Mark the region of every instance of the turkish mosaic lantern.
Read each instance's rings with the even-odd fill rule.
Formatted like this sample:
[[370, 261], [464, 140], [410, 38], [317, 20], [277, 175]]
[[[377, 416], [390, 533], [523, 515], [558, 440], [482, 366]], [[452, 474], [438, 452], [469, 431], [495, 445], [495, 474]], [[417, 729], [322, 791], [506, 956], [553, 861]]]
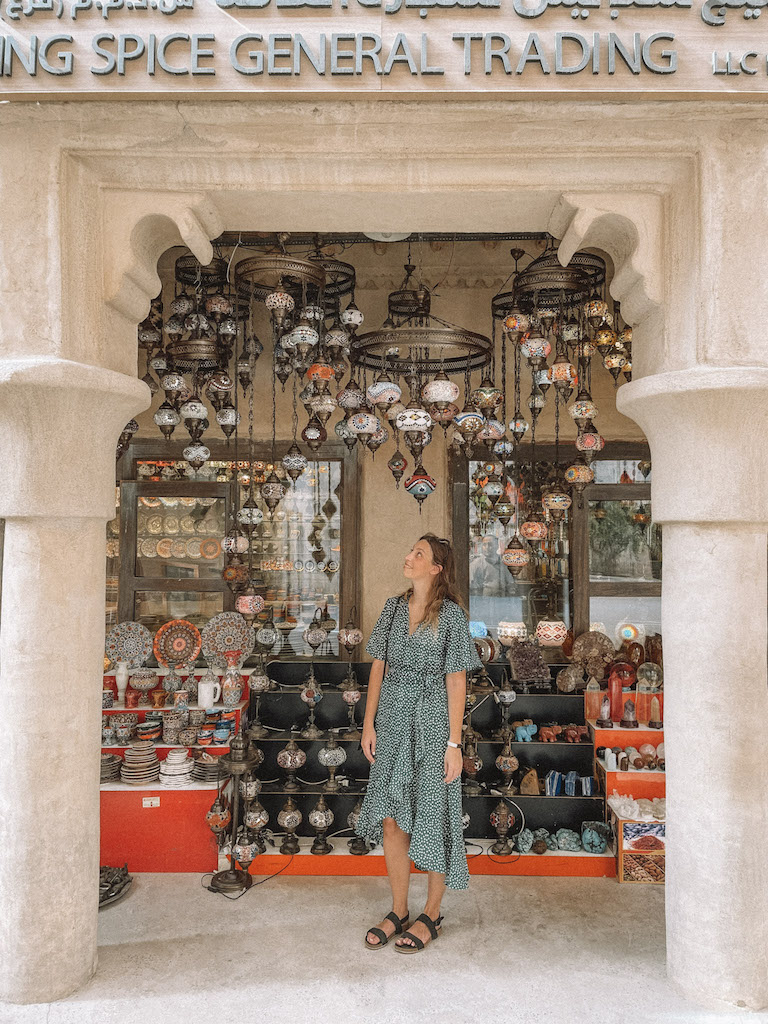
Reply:
[[484, 417], [472, 406], [468, 403], [454, 418], [454, 424], [461, 433], [465, 439], [472, 438], [481, 430], [484, 423]]
[[324, 426], [330, 416], [337, 408], [337, 404], [334, 398], [326, 389], [310, 396], [307, 403], [312, 415]]
[[512, 785], [511, 780], [512, 775], [519, 767], [519, 762], [516, 756], [512, 752], [510, 739], [508, 737], [500, 753], [495, 760], [496, 767], [502, 775], [504, 780], [504, 784], [503, 789], [509, 791]]
[[398, 384], [394, 383], [386, 374], [381, 374], [378, 379], [367, 388], [366, 395], [369, 403], [373, 406], [381, 407], [386, 410], [400, 400], [402, 391]]
[[313, 382], [328, 382], [334, 377], [334, 373], [332, 365], [324, 359], [319, 359], [308, 367], [306, 377]]
[[249, 496], [238, 511], [236, 515], [237, 522], [250, 534], [256, 526], [263, 522], [264, 516], [262, 511], [258, 506], [252, 496]]
[[521, 343], [521, 350], [523, 354], [530, 362], [535, 363], [545, 360], [550, 354], [552, 349], [551, 344], [536, 328], [525, 335]]
[[573, 498], [557, 484], [553, 484], [545, 489], [542, 494], [542, 504], [544, 508], [556, 522], [562, 518], [566, 512], [571, 506]]
[[341, 312], [339, 319], [341, 323], [344, 327], [351, 328], [353, 332], [364, 322], [364, 315], [352, 300], [347, 308]]
[[386, 427], [382, 425], [367, 441], [367, 447], [373, 454], [389, 439], [389, 432]]
[[381, 425], [380, 421], [376, 415], [363, 411], [359, 411], [352, 414], [347, 421], [350, 429], [364, 445], [374, 435]]
[[291, 738], [286, 746], [278, 752], [276, 759], [278, 766], [288, 775], [283, 787], [286, 791], [295, 791], [301, 789], [295, 778], [296, 774], [306, 763], [307, 757], [306, 752], [297, 745], [295, 739]]
[[285, 321], [287, 315], [293, 311], [295, 307], [294, 299], [286, 292], [279, 288], [266, 296], [265, 301], [265, 305], [270, 314], [272, 321], [276, 326], [281, 327]]
[[520, 533], [524, 539], [530, 542], [542, 541], [548, 536], [548, 527], [542, 512], [534, 511], [526, 516], [520, 527]]
[[222, 802], [218, 794], [211, 807], [205, 815], [207, 824], [213, 833], [218, 837], [222, 835], [231, 821], [231, 811]]
[[515, 578], [530, 561], [530, 555], [519, 537], [516, 533], [502, 554], [501, 559], [503, 563]]
[[395, 424], [397, 428], [405, 433], [425, 433], [430, 429], [432, 422], [430, 415], [426, 410], [415, 403], [411, 403], [396, 417]]
[[493, 444], [504, 437], [505, 429], [504, 424], [497, 420], [493, 419], [486, 419], [484, 425], [478, 432], [476, 436], [478, 441], [482, 441], [491, 444]]
[[584, 314], [591, 326], [596, 329], [603, 323], [608, 313], [608, 304], [597, 295], [593, 295], [587, 301], [584, 306]]
[[293, 443], [286, 454], [281, 461], [284, 469], [294, 484], [298, 478], [306, 469], [308, 465], [308, 461], [301, 451], [297, 444]]
[[578, 460], [567, 467], [564, 473], [564, 478], [567, 484], [573, 487], [580, 494], [588, 484], [593, 483], [594, 477], [594, 472], [591, 467], [584, 462]]
[[617, 339], [617, 335], [610, 326], [604, 325], [597, 330], [594, 337], [594, 342], [600, 355], [605, 356], [615, 346]]
[[586, 390], [581, 390], [576, 399], [568, 408], [568, 412], [573, 419], [579, 426], [583, 426], [588, 420], [592, 420], [598, 415], [598, 411], [597, 407]]
[[349, 337], [346, 331], [337, 323], [332, 326], [326, 333], [324, 341], [325, 347], [331, 352], [335, 354], [345, 350], [349, 343]]
[[608, 369], [615, 381], [617, 381], [619, 375], [627, 364], [628, 360], [626, 353], [622, 350], [615, 349], [604, 356], [603, 361], [604, 368]]
[[292, 797], [289, 797], [278, 814], [277, 821], [280, 828], [285, 831], [286, 835], [279, 849], [281, 854], [297, 854], [300, 849], [296, 831], [300, 826], [303, 819], [302, 813]]
[[356, 410], [365, 404], [365, 394], [355, 381], [351, 380], [346, 387], [340, 390], [336, 396], [336, 400], [339, 407], [345, 410]]
[[449, 379], [445, 373], [441, 371], [431, 380], [424, 385], [421, 392], [424, 403], [428, 406], [434, 406], [439, 410], [445, 409], [450, 405], [456, 403], [460, 394], [460, 389], [454, 382]]
[[506, 647], [510, 646], [513, 640], [517, 639], [524, 640], [527, 638], [527, 628], [524, 622], [518, 621], [499, 621], [497, 628], [497, 637], [500, 643]]
[[210, 450], [203, 444], [197, 443], [185, 447], [182, 453], [184, 460], [196, 470], [202, 467], [202, 465], [210, 459]]
[[348, 654], [351, 654], [356, 647], [363, 641], [364, 635], [361, 629], [350, 619], [339, 631], [339, 642], [344, 647]]
[[578, 343], [581, 337], [581, 329], [578, 322], [575, 319], [571, 318], [562, 325], [561, 334], [562, 341], [568, 345], [574, 345]]
[[260, 612], [264, 609], [265, 605], [264, 599], [261, 595], [257, 594], [255, 588], [249, 586], [241, 593], [236, 597], [235, 604], [236, 611], [250, 624], [254, 621]]
[[503, 393], [494, 383], [490, 376], [486, 375], [481, 382], [480, 386], [474, 389], [470, 394], [470, 402], [486, 417], [502, 403], [503, 399]]
[[169, 439], [178, 425], [181, 421], [181, 415], [165, 400], [158, 408], [153, 417], [154, 421], [159, 428], [165, 438]]
[[547, 372], [548, 379], [561, 394], [569, 392], [573, 387], [577, 378], [577, 374], [575, 368], [564, 353], [559, 353]]
[[407, 492], [417, 500], [420, 510], [424, 500], [432, 494], [436, 487], [436, 482], [423, 467], [417, 469], [405, 482], [404, 486]]
[[257, 798], [249, 806], [244, 815], [244, 823], [248, 828], [257, 833], [265, 828], [269, 821], [269, 814]]
[[546, 647], [560, 647], [566, 639], [568, 631], [565, 623], [559, 619], [552, 618], [540, 620], [536, 627], [535, 636], [541, 646]]
[[509, 424], [509, 429], [516, 441], [519, 442], [529, 429], [529, 424], [521, 414], [519, 410], [517, 410]]
[[480, 787], [476, 779], [476, 776], [483, 766], [483, 760], [479, 755], [477, 749], [476, 735], [470, 727], [465, 734], [465, 746], [462, 761], [462, 766], [466, 777], [465, 788], [468, 792], [480, 792]]
[[277, 476], [274, 470], [272, 470], [260, 489], [260, 494], [272, 514], [285, 494], [285, 487]]
[[497, 840], [491, 847], [491, 852], [497, 855], [509, 855], [513, 854], [513, 849], [507, 838], [514, 820], [511, 810], [504, 801], [500, 801], [490, 814], [489, 820], [497, 835]]
[[301, 436], [311, 451], [318, 451], [323, 444], [327, 439], [327, 432], [325, 428], [318, 418], [313, 415], [303, 430]]
[[580, 429], [576, 440], [575, 445], [578, 451], [583, 454], [588, 462], [597, 454], [602, 451], [605, 445], [605, 441], [594, 426], [591, 421], [587, 421], [583, 428]]
[[243, 828], [232, 847], [232, 852], [233, 860], [239, 862], [242, 867], [247, 869], [259, 852], [259, 845], [251, 834], [249, 828]]
[[517, 308], [514, 307], [502, 322], [502, 328], [507, 335], [514, 340], [519, 339], [521, 335], [528, 331], [531, 325], [530, 317]]
[[406, 459], [402, 453], [398, 449], [388, 461], [387, 465], [395, 480], [398, 489], [401, 481], [408, 464]]
[[265, 654], [271, 650], [281, 637], [273, 622], [271, 619], [256, 631], [256, 642], [261, 652]]
[[324, 787], [325, 791], [332, 792], [338, 791], [340, 783], [335, 779], [335, 774], [338, 768], [346, 762], [347, 757], [346, 752], [343, 746], [339, 745], [335, 735], [332, 733], [327, 745], [319, 750], [317, 757], [320, 764], [329, 771], [329, 778]]
[[309, 812], [308, 819], [309, 823], [315, 830], [317, 834], [310, 850], [311, 854], [322, 855], [331, 853], [333, 848], [326, 838], [327, 833], [334, 821], [334, 814], [327, 804], [324, 798], [321, 794], [315, 807]]

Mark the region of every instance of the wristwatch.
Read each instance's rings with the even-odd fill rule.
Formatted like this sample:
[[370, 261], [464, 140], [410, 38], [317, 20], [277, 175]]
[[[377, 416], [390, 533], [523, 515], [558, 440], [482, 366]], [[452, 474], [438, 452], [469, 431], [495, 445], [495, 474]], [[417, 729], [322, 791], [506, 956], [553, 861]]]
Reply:
[[451, 742], [453, 741], [448, 740], [447, 743], [448, 746], [453, 748], [460, 749], [461, 745], [462, 744]]

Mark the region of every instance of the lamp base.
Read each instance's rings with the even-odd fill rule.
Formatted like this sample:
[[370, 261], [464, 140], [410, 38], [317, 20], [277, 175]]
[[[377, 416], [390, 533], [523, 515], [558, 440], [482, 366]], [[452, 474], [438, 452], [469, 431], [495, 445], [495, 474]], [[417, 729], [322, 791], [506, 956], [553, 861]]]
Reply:
[[249, 889], [253, 883], [252, 877], [246, 872], [240, 869], [230, 868], [213, 874], [210, 882], [209, 887], [217, 892], [226, 893], [233, 893]]

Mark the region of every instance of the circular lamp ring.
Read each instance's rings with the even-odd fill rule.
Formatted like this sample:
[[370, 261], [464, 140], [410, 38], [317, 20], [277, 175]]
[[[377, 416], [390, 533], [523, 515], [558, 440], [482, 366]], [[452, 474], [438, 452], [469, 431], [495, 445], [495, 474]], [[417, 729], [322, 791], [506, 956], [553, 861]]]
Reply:
[[177, 258], [175, 265], [175, 278], [178, 283], [194, 288], [200, 285], [207, 290], [226, 290], [228, 285], [227, 270], [227, 261], [219, 257], [214, 257], [209, 264], [202, 265], [193, 254], [189, 253]]
[[503, 319], [510, 314], [515, 304], [528, 313], [532, 311], [536, 303], [556, 306], [563, 305], [568, 308], [581, 304], [604, 284], [606, 273], [605, 261], [595, 254], [582, 251], [575, 253], [568, 265], [564, 267], [560, 264], [556, 252], [548, 251], [516, 275], [512, 290], [495, 295], [491, 302], [493, 318]]
[[324, 293], [327, 299], [337, 300], [353, 293], [355, 288], [356, 278], [355, 268], [348, 263], [329, 257], [321, 256], [316, 258], [310, 257], [309, 262], [321, 268], [324, 274]]
[[252, 297], [263, 300], [279, 286], [294, 297], [301, 294], [302, 289], [305, 285], [322, 292], [326, 281], [324, 269], [318, 263], [276, 253], [262, 255], [245, 259], [238, 264], [235, 271], [236, 288], [239, 294], [245, 297]]
[[491, 361], [492, 347], [489, 338], [464, 329], [448, 325], [410, 324], [404, 326], [369, 332], [355, 339], [352, 346], [352, 358], [356, 364], [374, 370], [397, 370], [402, 366], [402, 373], [414, 367], [427, 376], [443, 370], [447, 374], [463, 373], [466, 369], [475, 370], [485, 366]]
[[430, 292], [426, 289], [400, 289], [389, 294], [388, 301], [388, 310], [390, 317], [395, 318], [430, 317], [431, 299]]

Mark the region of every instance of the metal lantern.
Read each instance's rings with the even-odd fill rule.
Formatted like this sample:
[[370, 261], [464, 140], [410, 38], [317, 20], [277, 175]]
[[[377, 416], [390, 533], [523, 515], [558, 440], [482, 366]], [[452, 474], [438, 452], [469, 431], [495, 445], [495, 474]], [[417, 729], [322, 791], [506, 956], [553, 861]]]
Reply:
[[270, 512], [273, 513], [278, 504], [285, 494], [285, 487], [278, 478], [274, 470], [272, 470], [266, 480], [261, 486], [260, 493]]
[[605, 441], [594, 426], [591, 421], [587, 421], [583, 428], [580, 429], [575, 443], [577, 450], [583, 454], [588, 463], [605, 447]]
[[402, 393], [401, 388], [395, 383], [383, 372], [367, 389], [366, 396], [368, 401], [371, 406], [379, 406], [386, 410], [400, 400]]
[[295, 307], [294, 299], [286, 292], [279, 288], [267, 295], [264, 301], [274, 323], [279, 327], [283, 324], [287, 315], [292, 312]]
[[310, 851], [312, 854], [323, 855], [330, 853], [333, 848], [326, 838], [326, 834], [331, 827], [335, 818], [333, 811], [329, 808], [322, 794], [315, 806], [309, 813], [308, 818], [309, 823], [315, 830], [317, 834]]
[[335, 735], [331, 733], [327, 745], [320, 750], [317, 755], [319, 763], [329, 771], [329, 778], [323, 787], [326, 792], [334, 792], [338, 791], [340, 784], [335, 778], [336, 770], [346, 762], [347, 756], [344, 747], [339, 745]]
[[529, 542], [544, 540], [547, 536], [548, 532], [548, 528], [542, 512], [534, 511], [526, 517], [520, 528], [520, 533]]
[[435, 406], [438, 411], [442, 411], [457, 401], [460, 393], [460, 388], [441, 371], [437, 374], [433, 380], [429, 381], [423, 386], [421, 394], [424, 402], [427, 406]]
[[291, 446], [286, 454], [281, 460], [283, 467], [290, 478], [295, 483], [298, 478], [306, 469], [308, 465], [308, 460], [302, 453], [295, 441]]
[[306, 752], [297, 745], [296, 740], [292, 737], [286, 746], [277, 753], [276, 760], [278, 766], [286, 772], [287, 778], [282, 787], [287, 791], [298, 791], [300, 787], [295, 778], [296, 774], [306, 763], [307, 757]]
[[398, 449], [388, 461], [387, 465], [394, 478], [398, 489], [402, 477], [408, 464], [406, 459]]
[[278, 814], [276, 823], [287, 833], [279, 849], [281, 854], [297, 854], [300, 848], [296, 831], [299, 827], [303, 819], [303, 815], [292, 797], [289, 797]]
[[516, 410], [514, 415], [509, 424], [509, 429], [516, 441], [519, 442], [529, 429], [529, 424], [521, 414], [519, 410]]
[[514, 536], [502, 554], [501, 559], [504, 564], [513, 576], [517, 576], [530, 561], [530, 554], [516, 532]]
[[210, 459], [210, 450], [203, 444], [196, 443], [188, 446], [182, 452], [183, 458], [195, 469], [201, 468], [204, 463]]
[[[513, 849], [507, 838], [514, 821], [514, 817], [509, 807], [504, 801], [500, 801], [490, 814], [489, 819], [497, 834], [497, 839], [490, 849], [492, 853], [499, 855], [509, 855], [513, 854]], [[509, 781], [504, 788], [509, 789]]]
[[436, 482], [422, 466], [414, 472], [405, 482], [404, 487], [418, 502], [420, 509], [424, 500], [432, 494], [436, 487]]

